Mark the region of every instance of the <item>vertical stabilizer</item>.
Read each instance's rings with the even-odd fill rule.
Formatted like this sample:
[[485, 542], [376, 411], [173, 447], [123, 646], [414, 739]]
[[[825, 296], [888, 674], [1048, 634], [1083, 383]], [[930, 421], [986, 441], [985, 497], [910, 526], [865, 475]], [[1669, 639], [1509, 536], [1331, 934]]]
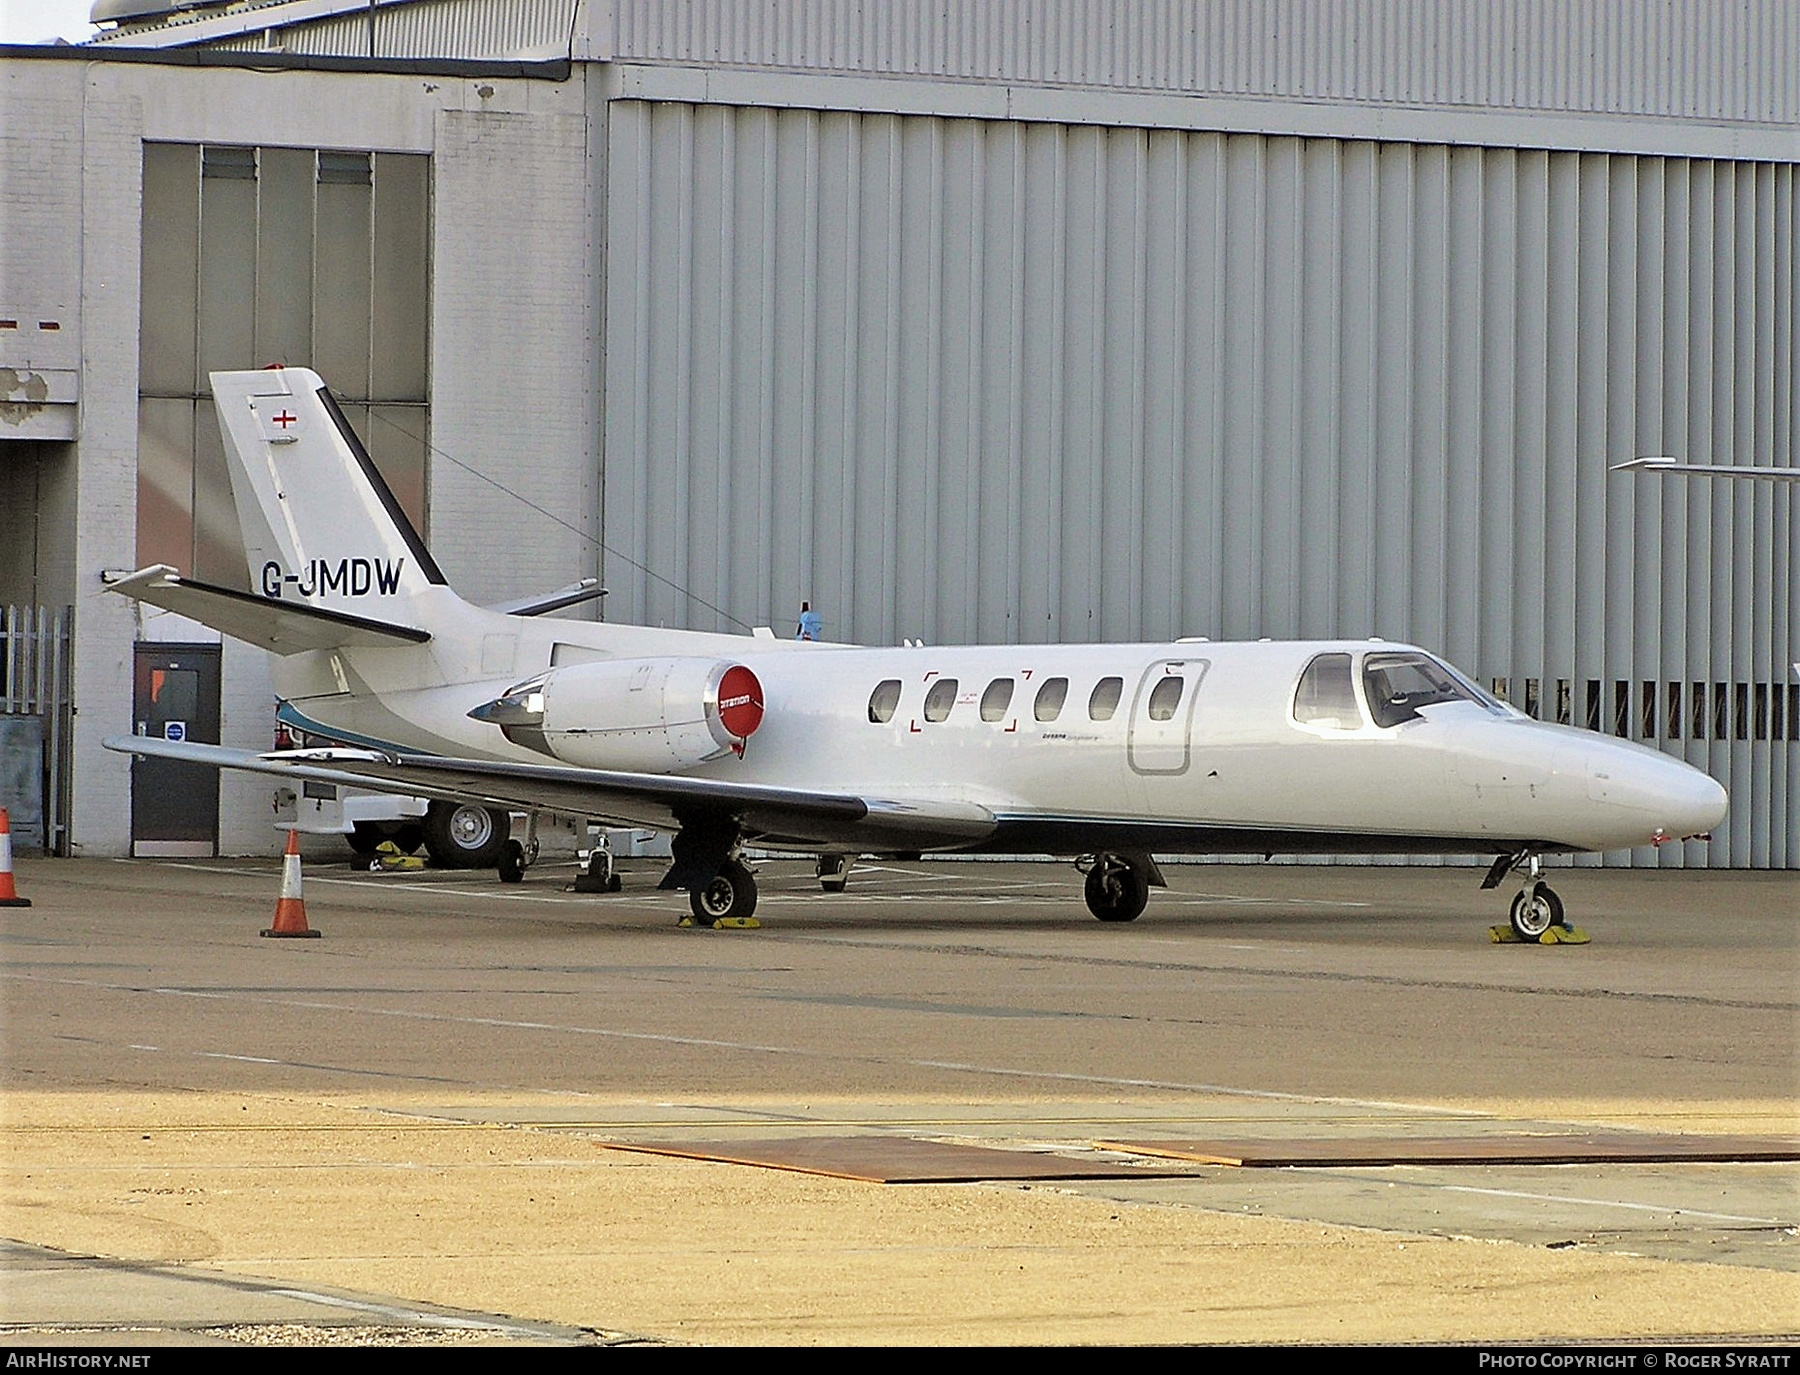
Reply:
[[359, 616], [391, 620], [414, 595], [446, 580], [319, 376], [303, 367], [212, 373], [211, 379], [254, 591], [266, 597]]

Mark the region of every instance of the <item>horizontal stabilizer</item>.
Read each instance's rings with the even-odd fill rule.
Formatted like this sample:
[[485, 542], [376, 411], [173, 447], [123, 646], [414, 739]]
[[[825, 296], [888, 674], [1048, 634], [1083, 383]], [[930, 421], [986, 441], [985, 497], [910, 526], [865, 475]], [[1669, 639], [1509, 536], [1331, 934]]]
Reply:
[[642, 774], [563, 766], [334, 749], [259, 754], [219, 746], [122, 735], [103, 742], [109, 750], [389, 793], [445, 798], [516, 810], [557, 811], [630, 826], [672, 831], [691, 825], [734, 821], [745, 840], [778, 848], [845, 847], [868, 851], [946, 848], [977, 842], [995, 831], [994, 814], [977, 804], [944, 800], [890, 800], [687, 776]]
[[384, 647], [423, 644], [432, 638], [425, 630], [312, 607], [295, 601], [285, 602], [187, 579], [169, 565], [156, 565], [117, 579], [108, 589], [205, 624], [233, 637], [281, 655], [349, 647]]
[[585, 578], [555, 591], [488, 608], [498, 613], [522, 616], [536, 616], [605, 596], [609, 590], [601, 586], [598, 578]]

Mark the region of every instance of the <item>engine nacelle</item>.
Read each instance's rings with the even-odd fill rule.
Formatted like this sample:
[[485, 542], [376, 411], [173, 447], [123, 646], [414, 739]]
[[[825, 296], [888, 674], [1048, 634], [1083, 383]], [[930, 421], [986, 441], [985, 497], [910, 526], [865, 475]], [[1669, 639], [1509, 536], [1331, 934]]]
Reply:
[[748, 667], [728, 661], [685, 657], [590, 662], [554, 668], [469, 713], [473, 718], [497, 724], [508, 740], [573, 765], [651, 773], [678, 772], [730, 753], [740, 754], [764, 716], [762, 685]]

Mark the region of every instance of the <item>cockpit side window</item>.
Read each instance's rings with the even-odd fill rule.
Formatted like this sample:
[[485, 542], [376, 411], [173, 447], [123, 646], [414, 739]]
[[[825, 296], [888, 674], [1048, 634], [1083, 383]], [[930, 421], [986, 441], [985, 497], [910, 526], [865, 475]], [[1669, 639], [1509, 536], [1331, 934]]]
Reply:
[[1327, 653], [1315, 656], [1304, 670], [1296, 690], [1293, 709], [1294, 719], [1301, 724], [1319, 728], [1352, 730], [1362, 728], [1363, 718], [1355, 696], [1350, 653]]
[[1472, 701], [1491, 711], [1500, 709], [1486, 696], [1428, 656], [1418, 653], [1371, 653], [1365, 657], [1363, 671], [1365, 695], [1377, 725], [1387, 729], [1419, 716], [1422, 708], [1454, 701]]

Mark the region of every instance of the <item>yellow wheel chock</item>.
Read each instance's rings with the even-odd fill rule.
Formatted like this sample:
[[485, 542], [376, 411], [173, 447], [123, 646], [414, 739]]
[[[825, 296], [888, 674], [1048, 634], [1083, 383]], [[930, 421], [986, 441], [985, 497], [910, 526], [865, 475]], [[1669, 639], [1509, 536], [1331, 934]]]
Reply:
[[1510, 925], [1497, 925], [1489, 928], [1491, 942], [1499, 944], [1512, 943], [1534, 943], [1544, 945], [1582, 945], [1590, 943], [1590, 935], [1582, 928], [1566, 925], [1552, 925], [1533, 941], [1528, 941], [1517, 933]]
[[393, 841], [383, 841], [377, 848], [369, 866], [370, 872], [408, 872], [422, 870], [425, 866], [425, 860], [421, 857], [404, 853]]

